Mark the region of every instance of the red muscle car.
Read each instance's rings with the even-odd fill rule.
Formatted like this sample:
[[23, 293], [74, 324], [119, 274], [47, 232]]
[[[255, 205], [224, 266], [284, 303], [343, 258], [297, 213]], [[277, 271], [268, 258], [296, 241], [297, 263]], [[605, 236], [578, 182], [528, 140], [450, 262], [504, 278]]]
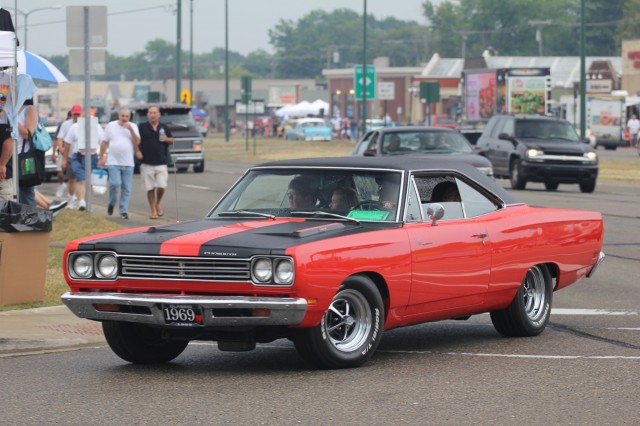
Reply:
[[322, 369], [360, 366], [373, 355], [385, 329], [444, 319], [461, 319], [488, 311], [497, 331], [506, 336], [535, 336], [543, 331], [549, 319], [553, 292], [592, 275], [602, 260], [603, 224], [600, 212], [528, 207], [470, 164], [401, 156], [392, 158], [357, 157], [287, 160], [252, 166], [202, 220], [123, 231], [71, 241], [65, 250], [65, 277], [71, 289], [61, 299], [79, 317], [101, 321], [108, 344], [119, 357], [132, 363], [162, 363], [178, 357], [192, 340], [217, 341], [219, 350], [242, 351], [282, 338], [290, 338], [301, 356]]

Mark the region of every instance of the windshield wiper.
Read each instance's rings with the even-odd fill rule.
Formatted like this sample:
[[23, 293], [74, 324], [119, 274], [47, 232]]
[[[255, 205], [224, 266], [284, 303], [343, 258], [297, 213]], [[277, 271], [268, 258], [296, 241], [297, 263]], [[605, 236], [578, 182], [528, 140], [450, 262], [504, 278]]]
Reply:
[[181, 122], [169, 121], [165, 121], [162, 123], [169, 125], [178, 126], [186, 128], [189, 127], [187, 124], [179, 123]]
[[361, 222], [351, 217], [346, 216], [334, 213], [322, 211], [291, 211], [290, 213], [291, 215], [316, 216], [318, 215], [339, 218], [345, 220], [351, 221], [359, 224]]
[[218, 213], [218, 216], [222, 217], [229, 216], [246, 215], [250, 215], [262, 217], [267, 218], [274, 220], [276, 219], [276, 216], [269, 214], [257, 212], [242, 210], [237, 210], [235, 211], [230, 211], [222, 212]]
[[579, 142], [574, 139], [569, 138], [560, 136], [554, 136], [553, 139], [567, 140], [568, 141], [575, 142]]

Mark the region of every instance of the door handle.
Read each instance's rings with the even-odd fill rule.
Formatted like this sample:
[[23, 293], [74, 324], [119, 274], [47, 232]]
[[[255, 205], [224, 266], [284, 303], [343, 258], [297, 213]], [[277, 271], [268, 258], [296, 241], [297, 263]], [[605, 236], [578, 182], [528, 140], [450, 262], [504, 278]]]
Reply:
[[486, 245], [486, 241], [487, 233], [485, 232], [480, 232], [482, 233], [478, 233], [472, 234], [472, 237], [477, 238], [481, 238], [482, 240], [482, 245], [484, 246]]

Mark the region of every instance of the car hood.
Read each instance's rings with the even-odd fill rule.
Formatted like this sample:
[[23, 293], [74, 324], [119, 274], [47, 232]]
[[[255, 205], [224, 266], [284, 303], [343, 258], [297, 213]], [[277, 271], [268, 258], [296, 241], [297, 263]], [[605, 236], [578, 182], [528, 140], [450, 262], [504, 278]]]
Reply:
[[209, 219], [175, 224], [101, 235], [71, 242], [67, 250], [102, 250], [113, 251], [121, 255], [226, 257], [233, 258], [246, 258], [259, 254], [284, 254], [287, 249], [295, 246], [324, 240], [401, 226], [395, 223], [359, 223], [348, 221], [340, 221], [288, 218], [278, 218], [274, 220], [268, 219]]
[[561, 140], [551, 140], [529, 139], [518, 138], [517, 141], [523, 143], [527, 148], [532, 149], [530, 148], [541, 150], [548, 154], [575, 154], [580, 155], [594, 150], [589, 145], [579, 142], [573, 142]]

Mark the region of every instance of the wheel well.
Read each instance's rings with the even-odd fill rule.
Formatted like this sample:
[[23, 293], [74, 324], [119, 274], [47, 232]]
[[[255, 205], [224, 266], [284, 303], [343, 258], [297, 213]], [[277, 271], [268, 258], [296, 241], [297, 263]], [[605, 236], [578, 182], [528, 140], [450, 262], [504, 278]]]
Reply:
[[390, 303], [390, 297], [388, 287], [386, 282], [383, 277], [379, 274], [374, 272], [364, 272], [353, 275], [356, 276], [364, 276], [368, 278], [373, 282], [380, 294], [382, 298], [384, 304], [385, 310], [385, 321], [388, 314]]
[[555, 291], [558, 282], [559, 270], [558, 266], [554, 263], [548, 262], [550, 263], [545, 263], [541, 264], [541, 266], [545, 266], [549, 272], [552, 278], [553, 284], [553, 290]]
[[511, 169], [514, 164], [514, 162], [516, 162], [520, 160], [519, 156], [512, 154], [509, 159], [509, 171], [511, 171]]

